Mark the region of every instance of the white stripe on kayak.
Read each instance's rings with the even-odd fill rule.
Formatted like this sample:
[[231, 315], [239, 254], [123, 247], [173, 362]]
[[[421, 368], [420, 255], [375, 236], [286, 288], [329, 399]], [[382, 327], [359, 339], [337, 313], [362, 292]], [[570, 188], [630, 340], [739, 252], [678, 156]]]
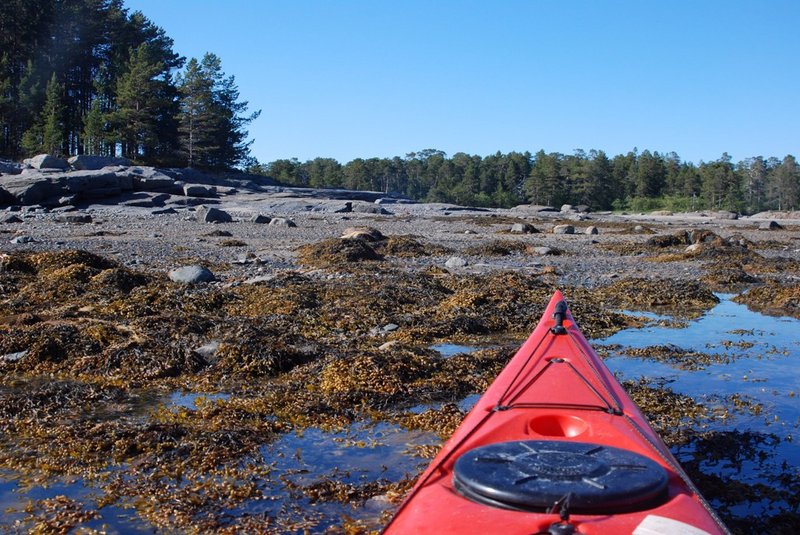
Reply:
[[709, 533], [689, 524], [672, 519], [664, 517], [652, 515], [648, 515], [636, 528], [631, 535], [710, 535]]

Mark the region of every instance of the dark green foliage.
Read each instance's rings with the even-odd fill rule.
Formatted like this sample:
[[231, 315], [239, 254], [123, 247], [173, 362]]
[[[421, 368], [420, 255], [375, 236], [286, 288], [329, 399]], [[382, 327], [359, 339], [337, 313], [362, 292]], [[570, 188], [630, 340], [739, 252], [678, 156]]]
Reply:
[[[181, 99], [174, 75], [184, 64], [184, 58], [173, 51], [173, 41], [140, 12], [129, 13], [121, 0], [6, 0], [0, 3], [0, 157], [15, 159], [43, 151], [68, 156], [76, 154], [123, 155], [141, 163], [155, 165], [179, 165], [187, 163], [188, 157], [180, 151], [179, 116]], [[225, 168], [241, 164], [248, 158], [249, 146], [245, 126], [259, 114], [244, 116], [247, 102], [241, 102], [233, 77], [226, 77], [220, 68], [219, 58], [209, 53], [203, 60], [202, 67], [211, 84], [211, 118], [202, 125], [206, 150], [201, 161], [206, 167]]]
[[468, 206], [511, 206], [522, 203], [559, 207], [563, 204], [586, 205], [595, 211], [609, 209], [639, 211], [659, 210], [686, 211], [710, 209], [752, 213], [769, 209], [800, 209], [800, 168], [792, 155], [782, 161], [775, 159], [751, 158], [734, 165], [726, 153], [717, 161], [697, 164], [682, 162], [677, 154], [634, 150], [611, 159], [602, 151], [576, 151], [571, 155], [556, 153], [496, 153], [486, 157], [457, 153], [450, 158], [442, 151], [427, 149], [404, 157], [355, 159], [343, 165], [330, 158], [318, 158], [304, 162], [284, 159], [249, 167], [248, 171], [270, 177], [284, 184], [296, 186], [331, 187], [399, 193], [418, 200], [453, 203]]
[[230, 168], [242, 164], [248, 156], [250, 143], [246, 143], [247, 132], [244, 127], [259, 116], [260, 110], [244, 117], [248, 102], [239, 102], [239, 93], [233, 76], [226, 77], [221, 68], [221, 60], [214, 54], [206, 53], [200, 63], [192, 57], [185, 70], [178, 78], [178, 85], [181, 97], [180, 103], [179, 124], [181, 154], [190, 168], [195, 166], [216, 169]]

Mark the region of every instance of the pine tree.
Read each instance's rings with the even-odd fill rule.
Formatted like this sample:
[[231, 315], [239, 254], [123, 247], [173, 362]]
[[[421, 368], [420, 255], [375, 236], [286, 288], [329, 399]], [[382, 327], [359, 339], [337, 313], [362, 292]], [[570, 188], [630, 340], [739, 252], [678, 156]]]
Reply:
[[91, 107], [84, 120], [83, 141], [83, 150], [85, 154], [100, 155], [104, 155], [104, 143], [106, 135], [106, 116], [102, 110], [100, 99], [96, 98], [92, 103]]
[[216, 148], [213, 144], [211, 132], [213, 126], [212, 115], [214, 110], [213, 93], [213, 81], [206, 74], [197, 60], [193, 58], [188, 62], [184, 73], [178, 76], [178, 87], [180, 95], [179, 131], [181, 155], [186, 158], [188, 167], [192, 167], [199, 163], [204, 163], [206, 154]]
[[62, 155], [65, 141], [65, 107], [62, 101], [63, 88], [54, 72], [47, 85], [45, 102], [44, 107], [37, 121], [23, 134], [22, 145], [28, 154], [46, 153], [56, 155]]
[[66, 109], [63, 103], [63, 85], [58, 82], [54, 72], [51, 79], [48, 83], [46, 91], [46, 99], [43, 119], [43, 140], [45, 152], [56, 155], [60, 155], [64, 153], [63, 149], [66, 140], [65, 123], [65, 113]]
[[225, 77], [221, 67], [221, 60], [214, 54], [206, 53], [202, 61], [202, 67], [209, 79], [213, 81], [213, 107], [211, 137], [214, 150], [209, 151], [207, 163], [210, 168], [230, 168], [241, 164], [249, 152], [249, 147], [253, 142], [246, 142], [248, 133], [245, 127], [260, 115], [260, 109], [248, 115], [244, 115], [249, 105], [247, 101], [238, 102], [240, 95], [233, 76]]
[[194, 166], [218, 169], [230, 168], [243, 164], [248, 156], [250, 143], [245, 142], [248, 134], [245, 126], [259, 116], [260, 111], [244, 116], [248, 106], [248, 102], [239, 102], [239, 93], [233, 76], [226, 77], [222, 70], [220, 60], [215, 54], [207, 53], [200, 62], [193, 58], [188, 62], [185, 72], [180, 75], [178, 79], [181, 97], [178, 118], [181, 153], [190, 167]]
[[156, 111], [159, 107], [159, 83], [155, 78], [163, 72], [163, 65], [152, 58], [152, 51], [146, 43], [131, 51], [127, 72], [121, 76], [117, 85], [116, 101], [118, 108], [112, 116], [113, 132], [117, 141], [121, 144], [122, 154], [131, 159], [145, 160], [147, 149], [157, 143], [157, 118]]

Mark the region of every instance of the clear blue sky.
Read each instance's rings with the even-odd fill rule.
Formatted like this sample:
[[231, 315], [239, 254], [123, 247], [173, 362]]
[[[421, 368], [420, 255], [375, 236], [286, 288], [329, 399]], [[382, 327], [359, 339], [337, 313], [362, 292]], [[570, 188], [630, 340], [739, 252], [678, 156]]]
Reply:
[[569, 153], [578, 148], [605, 150], [610, 156], [636, 148], [678, 153], [685, 161], [716, 160], [726, 150], [736, 161], [749, 156], [800, 156], [800, 0], [741, 1], [691, 0], [566, 1], [278, 0], [125, 0], [127, 8], [141, 11], [174, 39], [177, 53], [198, 58], [209, 50], [221, 57], [224, 72], [235, 77], [243, 99], [263, 113], [248, 129], [255, 140], [251, 151], [262, 163], [284, 158], [334, 157], [343, 163], [357, 157], [391, 157], [426, 148], [483, 155], [496, 152], [545, 150]]

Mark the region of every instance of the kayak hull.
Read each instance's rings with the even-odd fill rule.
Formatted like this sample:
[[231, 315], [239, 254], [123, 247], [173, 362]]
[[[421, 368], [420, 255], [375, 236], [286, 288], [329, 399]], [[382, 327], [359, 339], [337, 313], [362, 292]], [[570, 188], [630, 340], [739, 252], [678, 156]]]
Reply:
[[[556, 291], [536, 329], [486, 391], [418, 481], [383, 532], [388, 534], [429, 533], [535, 534], [563, 527], [563, 533], [599, 534], [604, 533], [644, 535], [662, 533], [693, 535], [729, 533], [690, 481], [659, 436], [586, 341], [567, 308], [561, 293]], [[640, 458], [657, 481], [636, 487], [633, 483], [644, 469], [626, 461], [603, 461], [598, 458], [610, 451]], [[565, 490], [564, 503], [544, 504]], [[590, 459], [574, 457], [575, 450], [586, 450]], [[486, 465], [489, 472], [482, 474], [480, 467]], [[595, 480], [597, 472], [608, 478]], [[501, 472], [511, 473], [511, 482]]]

